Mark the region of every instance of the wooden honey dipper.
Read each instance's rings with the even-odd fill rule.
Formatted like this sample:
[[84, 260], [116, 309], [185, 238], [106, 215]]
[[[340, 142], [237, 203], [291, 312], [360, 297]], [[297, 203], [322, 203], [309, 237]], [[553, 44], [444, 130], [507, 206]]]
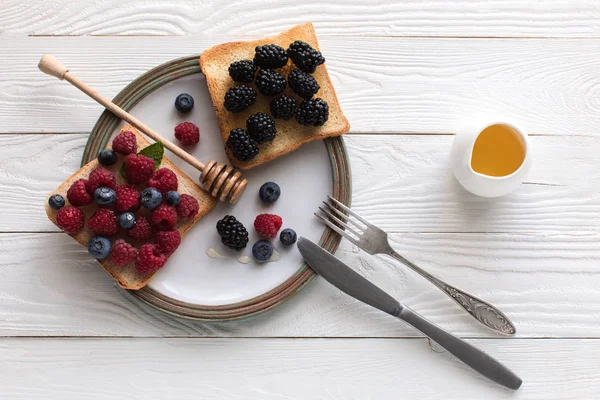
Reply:
[[170, 141], [162, 137], [155, 131], [125, 111], [115, 104], [92, 89], [76, 77], [54, 56], [49, 53], [41, 57], [38, 67], [42, 72], [68, 82], [82, 91], [114, 114], [132, 125], [154, 140], [162, 142], [164, 146], [180, 158], [201, 172], [199, 180], [212, 196], [221, 200], [234, 204], [247, 186], [247, 180], [241, 178], [241, 173], [229, 165], [212, 160], [204, 164]]

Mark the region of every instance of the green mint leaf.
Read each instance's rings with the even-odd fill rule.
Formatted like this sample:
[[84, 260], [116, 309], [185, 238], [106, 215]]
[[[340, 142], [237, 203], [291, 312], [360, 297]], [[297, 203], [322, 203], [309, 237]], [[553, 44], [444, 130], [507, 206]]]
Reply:
[[[164, 145], [160, 142], [156, 142], [148, 146], [137, 153], [148, 157], [154, 160], [154, 170], [158, 169], [162, 161], [164, 153]], [[120, 175], [124, 178], [126, 178], [125, 165], [123, 162], [119, 171]]]

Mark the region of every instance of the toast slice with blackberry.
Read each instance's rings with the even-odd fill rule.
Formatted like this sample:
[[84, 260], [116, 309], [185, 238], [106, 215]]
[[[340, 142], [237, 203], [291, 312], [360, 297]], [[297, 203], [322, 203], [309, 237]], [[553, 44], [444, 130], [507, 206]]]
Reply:
[[[183, 243], [184, 236], [202, 216], [209, 212], [216, 204], [216, 200], [164, 156], [159, 168], [167, 168], [174, 172], [177, 177], [178, 183], [177, 191], [181, 194], [187, 194], [192, 196], [198, 201], [199, 209], [198, 213], [190, 219], [178, 219], [174, 229], [179, 231]], [[141, 273], [136, 270], [135, 263], [131, 262], [123, 266], [116, 266], [108, 257], [102, 260], [98, 260], [102, 266], [121, 287], [125, 289], [135, 290], [144, 287], [155, 273]], [[91, 172], [99, 167], [103, 167], [112, 172], [116, 179], [116, 186], [127, 184], [125, 178], [120, 175], [119, 170], [123, 161], [124, 156], [119, 156], [117, 162], [111, 166], [103, 166], [95, 159], [84, 166], [61, 184], [58, 188], [48, 195], [48, 199], [55, 194], [59, 194], [67, 201], [67, 192], [73, 183], [81, 179], [87, 179]], [[90, 239], [96, 235], [88, 226], [89, 219], [99, 207], [92, 200], [91, 204], [79, 207], [85, 215], [85, 226], [70, 236], [86, 248]], [[123, 239], [138, 248], [145, 243], [152, 243], [153, 238], [139, 242], [129, 238], [121, 227], [119, 234], [109, 238], [113, 244], [116, 239]], [[151, 144], [132, 126], [126, 126], [120, 132], [130, 131], [135, 134], [137, 142], [137, 152]], [[51, 208], [46, 200], [46, 211], [49, 219], [57, 226], [56, 216], [59, 210]], [[135, 215], [149, 214], [148, 210], [141, 208]]]
[[[223, 141], [226, 145], [231, 131], [239, 128], [246, 129], [247, 121], [250, 116], [260, 112], [265, 113], [273, 118], [270, 105], [273, 100], [279, 98], [281, 94], [273, 95], [264, 95], [257, 87], [256, 82], [240, 83], [233, 80], [229, 72], [229, 66], [236, 61], [255, 59], [255, 47], [273, 44], [287, 50], [292, 43], [300, 41], [310, 45], [316, 52], [320, 51], [313, 25], [309, 23], [304, 23], [273, 37], [253, 41], [224, 43], [205, 50], [200, 57], [200, 65], [204, 74], [218, 121]], [[313, 66], [302, 65], [303, 69], [315, 79], [319, 89], [305, 106], [309, 106], [314, 111], [308, 118], [304, 112], [299, 118], [302, 122], [319, 124], [323, 119], [323, 115], [318, 112], [323, 102], [327, 103], [328, 111], [327, 120], [320, 126], [303, 126], [294, 116], [287, 120], [274, 118], [276, 133], [274, 140], [248, 144], [247, 138], [238, 139], [243, 134], [237, 130], [235, 137], [242, 148], [242, 159], [236, 158], [229, 147], [225, 145], [225, 149], [232, 165], [242, 169], [249, 169], [268, 162], [297, 149], [304, 144], [314, 140], [343, 135], [349, 131], [350, 125], [343, 113], [339, 103], [325, 63], [320, 63], [312, 73]], [[253, 104], [239, 112], [229, 112], [225, 105], [225, 96], [230, 88], [243, 85], [253, 89], [257, 96]], [[262, 78], [276, 86], [281, 78], [270, 72], [275, 70], [288, 81], [292, 72], [300, 67], [290, 58], [283, 67], [275, 64]], [[294, 99], [299, 106], [303, 99], [287, 84], [282, 94]], [[262, 73], [260, 67], [254, 78]], [[280, 107], [285, 108], [286, 104], [282, 100]], [[244, 95], [245, 89], [241, 89], [239, 94]], [[306, 120], [315, 117], [315, 121]], [[242, 76], [244, 71], [237, 71]]]

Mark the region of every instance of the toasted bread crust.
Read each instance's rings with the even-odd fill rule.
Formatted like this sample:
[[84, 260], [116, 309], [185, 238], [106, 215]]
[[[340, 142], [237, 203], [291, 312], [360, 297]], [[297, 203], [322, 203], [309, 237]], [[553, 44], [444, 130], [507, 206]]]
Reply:
[[[160, 167], [170, 168], [177, 175], [180, 193], [186, 193], [195, 197], [199, 203], [199, 212], [193, 219], [185, 221], [179, 221], [176, 226], [182, 237], [187, 233], [198, 220], [216, 205], [216, 201], [203, 189], [164, 156]], [[140, 289], [148, 283], [154, 274], [141, 274], [136, 271], [134, 263], [123, 266], [116, 266], [108, 259], [98, 261], [121, 287], [132, 290]], [[66, 198], [67, 191], [74, 181], [88, 177], [92, 170], [101, 166], [96, 158], [80, 169], [66, 180], [54, 191], [48, 195], [59, 194]], [[86, 248], [89, 239], [94, 236], [93, 232], [88, 228], [87, 224], [79, 233], [70, 236]], [[126, 126], [121, 131], [130, 130], [137, 136], [138, 151], [150, 144], [133, 126]], [[122, 162], [118, 162], [114, 165], [106, 168], [112, 171], [117, 179], [117, 185], [127, 184], [118, 171]], [[47, 200], [45, 208], [49, 219], [55, 224], [57, 211], [49, 207]], [[86, 220], [96, 211], [96, 206], [92, 204], [81, 208], [86, 216]], [[130, 238], [120, 234], [114, 238], [122, 237], [134, 245], [139, 245]]]
[[[246, 59], [253, 59], [255, 46], [274, 43], [284, 48], [296, 40], [301, 40], [320, 50], [314, 28], [311, 23], [304, 23], [273, 37], [247, 42], [234, 42], [218, 45], [204, 51], [200, 58], [200, 64], [206, 80], [218, 121], [224, 144], [232, 128], [245, 128], [245, 121], [251, 115], [257, 112], [269, 112], [269, 105], [274, 96], [265, 96], [259, 93], [256, 103], [243, 112], [237, 113], [231, 113], [224, 108], [224, 96], [229, 88], [238, 84], [232, 80], [228, 73], [228, 66], [234, 61]], [[321, 98], [329, 104], [329, 119], [322, 127], [307, 127], [299, 125], [293, 117], [290, 121], [276, 120], [277, 136], [272, 142], [260, 145], [260, 154], [252, 160], [243, 163], [233, 157], [230, 151], [224, 146], [231, 164], [241, 169], [249, 169], [268, 162], [274, 159], [297, 149], [304, 144], [319, 139], [341, 135], [350, 131], [350, 126], [340, 107], [336, 94], [325, 64], [321, 64], [313, 75], [321, 87], [315, 96]], [[290, 60], [283, 69], [285, 75], [294, 67]], [[299, 103], [302, 99], [296, 96], [288, 86], [284, 93], [295, 97]], [[256, 89], [254, 84], [249, 84]]]

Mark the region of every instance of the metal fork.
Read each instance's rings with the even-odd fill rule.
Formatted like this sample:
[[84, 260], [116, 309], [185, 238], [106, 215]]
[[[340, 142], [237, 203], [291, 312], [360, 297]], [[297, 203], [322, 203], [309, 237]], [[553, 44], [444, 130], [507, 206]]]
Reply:
[[[428, 280], [454, 300], [479, 322], [487, 327], [504, 334], [511, 335], [516, 334], [516, 329], [506, 315], [490, 304], [470, 294], [452, 286], [425, 271], [393, 250], [389, 243], [387, 233], [370, 223], [346, 206], [328, 195], [329, 202], [323, 202], [326, 208], [318, 207], [329, 219], [317, 213], [314, 214], [329, 227], [363, 250], [372, 255], [383, 254], [394, 258], [409, 267]], [[340, 211], [336, 206], [344, 211]], [[356, 221], [350, 217], [354, 217]]]

